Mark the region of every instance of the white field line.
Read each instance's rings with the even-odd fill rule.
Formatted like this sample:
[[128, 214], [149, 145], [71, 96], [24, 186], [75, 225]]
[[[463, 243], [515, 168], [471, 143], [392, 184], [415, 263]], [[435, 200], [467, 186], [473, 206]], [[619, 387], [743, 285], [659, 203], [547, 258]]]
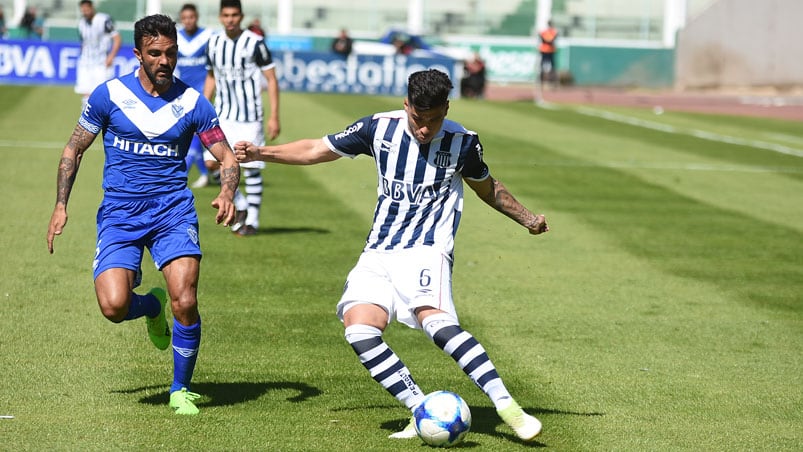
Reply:
[[670, 125], [591, 108], [585, 107], [576, 107], [572, 109], [585, 115], [602, 118], [608, 120], [664, 132], [675, 134], [688, 135], [707, 140], [762, 149], [803, 158], [803, 150], [765, 141], [747, 139], [725, 135], [698, 129], [683, 129]]
[[54, 142], [32, 141], [4, 140], [0, 140], [0, 148], [16, 148], [20, 149], [29, 148], [36, 148], [49, 149], [51, 148], [61, 150], [65, 147], [66, 142]]

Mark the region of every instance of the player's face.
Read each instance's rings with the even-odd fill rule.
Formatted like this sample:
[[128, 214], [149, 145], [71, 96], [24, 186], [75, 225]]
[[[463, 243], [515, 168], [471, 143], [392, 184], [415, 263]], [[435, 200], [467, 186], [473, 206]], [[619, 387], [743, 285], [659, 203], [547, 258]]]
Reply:
[[219, 20], [227, 33], [232, 33], [241, 30], [241, 24], [243, 17], [241, 10], [235, 7], [225, 7], [220, 10]]
[[88, 4], [83, 4], [81, 5], [80, 6], [80, 10], [81, 14], [85, 19], [90, 20], [94, 15], [94, 7]]
[[154, 87], [158, 89], [163, 88], [169, 88], [172, 83], [173, 74], [177, 61], [178, 47], [176, 41], [164, 36], [160, 35], [156, 37], [143, 37], [142, 50], [134, 49], [135, 54], [141, 63], [141, 67]]
[[191, 10], [183, 10], [180, 14], [180, 21], [187, 32], [191, 34], [197, 29], [197, 22], [198, 18], [196, 13]]
[[408, 101], [405, 97], [404, 105], [408, 118], [408, 126], [409, 130], [420, 144], [424, 144], [429, 143], [438, 134], [441, 129], [449, 107], [448, 100], [445, 105], [424, 111], [417, 111], [414, 106], [409, 105]]

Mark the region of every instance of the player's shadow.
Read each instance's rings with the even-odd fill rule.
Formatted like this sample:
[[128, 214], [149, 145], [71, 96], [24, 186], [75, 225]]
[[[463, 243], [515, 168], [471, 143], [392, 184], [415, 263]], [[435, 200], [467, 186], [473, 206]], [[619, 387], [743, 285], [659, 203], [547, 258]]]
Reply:
[[271, 235], [290, 234], [305, 233], [324, 234], [328, 234], [332, 232], [327, 229], [311, 227], [267, 227], [265, 228], [261, 228], [256, 231], [256, 235]]
[[[524, 442], [506, 427], [499, 427], [503, 424], [494, 407], [484, 407], [470, 406], [472, 420], [470, 432], [464, 441], [453, 448], [480, 448], [482, 444], [471, 439], [471, 433], [502, 437], [512, 442], [535, 448], [549, 447], [545, 444], [538, 441], [538, 436], [534, 441]], [[531, 408], [523, 407], [525, 411], [537, 417], [541, 414], [549, 414], [579, 416], [604, 416], [604, 413], [592, 412], [577, 412], [537, 408]], [[383, 422], [379, 427], [392, 433], [399, 431], [405, 427], [410, 421], [410, 417]]]
[[[292, 382], [239, 382], [223, 383], [209, 382], [207, 383], [194, 383], [191, 390], [205, 396], [197, 405], [201, 407], [209, 407], [230, 406], [255, 400], [272, 391], [290, 391], [293, 393], [285, 400], [295, 403], [299, 403], [320, 395], [322, 390], [304, 383]], [[153, 405], [163, 405], [169, 402], [169, 390], [165, 390], [142, 397], [138, 403]], [[150, 386], [131, 389], [111, 391], [115, 393], [130, 394], [161, 389], [165, 386]]]

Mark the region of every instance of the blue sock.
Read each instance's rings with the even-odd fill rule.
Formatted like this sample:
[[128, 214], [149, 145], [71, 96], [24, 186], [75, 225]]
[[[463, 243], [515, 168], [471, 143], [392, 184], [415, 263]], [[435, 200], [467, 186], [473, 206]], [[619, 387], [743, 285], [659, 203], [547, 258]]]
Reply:
[[158, 316], [161, 306], [157, 298], [153, 295], [149, 293], [144, 295], [139, 295], [135, 293], [132, 293], [128, 312], [124, 320], [131, 320], [139, 318], [143, 316], [147, 316], [152, 318]]
[[186, 388], [189, 390], [190, 384], [196, 361], [201, 338], [201, 321], [199, 317], [198, 322], [190, 326], [184, 326], [174, 318], [172, 340], [173, 348], [174, 370], [174, 379], [170, 389], [170, 393]]

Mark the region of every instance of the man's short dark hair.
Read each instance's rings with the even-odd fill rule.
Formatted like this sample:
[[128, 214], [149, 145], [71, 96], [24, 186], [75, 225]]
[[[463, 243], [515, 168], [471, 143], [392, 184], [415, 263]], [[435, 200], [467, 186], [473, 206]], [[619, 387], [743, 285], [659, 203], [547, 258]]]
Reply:
[[90, 0], [82, 0], [79, 2], [79, 6], [87, 5], [92, 6], [93, 6], [93, 2]]
[[136, 22], [134, 26], [134, 36], [135, 46], [138, 50], [142, 51], [142, 41], [145, 36], [155, 38], [159, 36], [164, 36], [177, 42], [177, 32], [175, 22], [168, 16], [161, 14], [155, 14], [143, 18]]
[[221, 11], [224, 8], [236, 8], [241, 12], [242, 12], [242, 8], [241, 1], [239, 0], [221, 0], [220, 7]]
[[189, 10], [197, 14], [197, 9], [195, 4], [191, 3], [186, 3], [184, 4], [183, 4], [180, 10], [180, 12], [182, 12], [188, 10]]
[[453, 85], [448, 75], [443, 72], [433, 69], [412, 73], [408, 80], [408, 103], [417, 110], [425, 111], [445, 105], [448, 101], [448, 96], [453, 87]]

